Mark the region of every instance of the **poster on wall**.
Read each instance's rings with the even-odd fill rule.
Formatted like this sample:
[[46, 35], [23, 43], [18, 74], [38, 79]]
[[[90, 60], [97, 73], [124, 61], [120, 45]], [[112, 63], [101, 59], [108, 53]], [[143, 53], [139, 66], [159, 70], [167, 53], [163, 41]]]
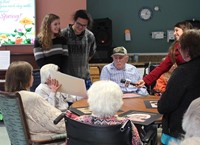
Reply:
[[1, 23], [0, 30], [0, 45], [28, 45], [33, 44], [35, 36], [35, 0], [0, 0], [0, 25]]

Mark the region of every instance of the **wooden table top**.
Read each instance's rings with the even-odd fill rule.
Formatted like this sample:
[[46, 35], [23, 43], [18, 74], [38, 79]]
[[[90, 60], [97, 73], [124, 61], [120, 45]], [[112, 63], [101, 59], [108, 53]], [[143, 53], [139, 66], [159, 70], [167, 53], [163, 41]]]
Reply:
[[[158, 113], [157, 109], [155, 108], [146, 108], [144, 101], [147, 100], [159, 100], [160, 97], [158, 96], [147, 96], [143, 97], [129, 98], [127, 98], [123, 99], [123, 103], [124, 101], [122, 108], [121, 107], [122, 112], [120, 113], [118, 114], [120, 114], [126, 111], [130, 110], [134, 110], [147, 112]], [[80, 100], [73, 103], [71, 107], [75, 108], [79, 107], [83, 107], [88, 106], [87, 99], [82, 99], [84, 100]]]
[[[154, 113], [158, 113], [157, 108], [149, 108], [149, 107], [147, 108], [145, 104], [145, 101], [155, 101], [159, 100], [160, 97], [158, 96], [146, 96], [142, 97], [126, 98], [123, 99], [124, 104], [123, 102], [122, 108], [118, 112], [117, 114], [119, 115], [126, 112], [131, 110], [138, 111]], [[82, 99], [84, 100], [80, 100], [73, 103], [71, 107], [74, 108], [84, 107], [88, 107], [87, 99]], [[162, 119], [162, 115], [161, 117], [157, 118], [154, 122], [161, 123]]]

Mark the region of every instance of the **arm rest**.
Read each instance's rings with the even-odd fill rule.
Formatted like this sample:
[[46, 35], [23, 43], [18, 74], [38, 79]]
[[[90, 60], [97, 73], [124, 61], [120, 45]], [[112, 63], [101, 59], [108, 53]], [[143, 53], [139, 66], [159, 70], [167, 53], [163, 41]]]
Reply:
[[66, 138], [67, 136], [67, 134], [65, 133], [61, 134], [52, 135], [51, 138], [52, 140], [56, 140], [61, 139], [61, 140]]
[[65, 113], [61, 113], [53, 122], [55, 125], [59, 123], [65, 116]]

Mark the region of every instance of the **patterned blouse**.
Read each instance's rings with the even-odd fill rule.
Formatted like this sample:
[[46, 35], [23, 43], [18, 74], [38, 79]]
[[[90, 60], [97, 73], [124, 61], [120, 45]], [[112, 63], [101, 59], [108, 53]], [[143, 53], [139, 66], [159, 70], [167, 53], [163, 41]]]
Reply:
[[[87, 115], [77, 116], [74, 114], [68, 111], [67, 110], [67, 114], [66, 115], [70, 118], [75, 120], [78, 121], [88, 124], [101, 125], [113, 125], [120, 124], [126, 121], [126, 119], [124, 118], [118, 117], [117, 115], [112, 117], [106, 118], [101, 118], [95, 117], [91, 115]], [[132, 145], [143, 145], [143, 144], [140, 139], [139, 133], [138, 133], [137, 129], [133, 123], [132, 126]]]

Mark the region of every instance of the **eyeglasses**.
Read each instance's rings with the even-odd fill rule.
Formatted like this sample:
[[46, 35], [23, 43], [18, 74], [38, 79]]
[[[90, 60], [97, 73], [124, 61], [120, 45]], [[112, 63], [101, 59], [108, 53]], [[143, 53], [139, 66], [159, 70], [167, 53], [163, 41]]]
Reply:
[[87, 27], [87, 23], [86, 25], [80, 23], [76, 21], [75, 23], [80, 27]]

